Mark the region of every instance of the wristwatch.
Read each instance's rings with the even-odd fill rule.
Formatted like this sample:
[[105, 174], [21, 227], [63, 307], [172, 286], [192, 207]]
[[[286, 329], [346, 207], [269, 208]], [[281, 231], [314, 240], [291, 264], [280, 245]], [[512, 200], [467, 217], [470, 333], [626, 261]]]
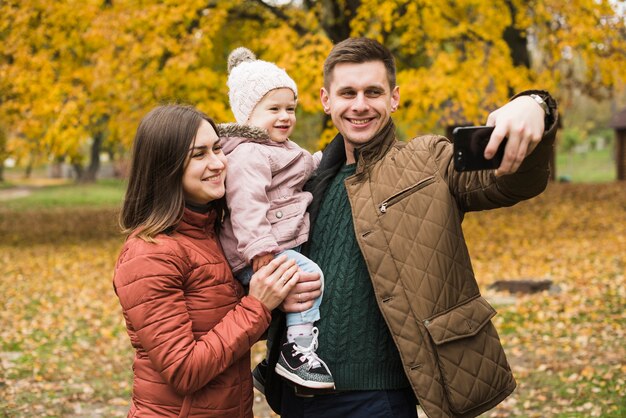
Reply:
[[536, 94], [530, 94], [529, 97], [536, 101], [539, 105], [544, 111], [546, 116], [550, 116], [550, 111], [549, 107], [542, 97], [540, 95]]

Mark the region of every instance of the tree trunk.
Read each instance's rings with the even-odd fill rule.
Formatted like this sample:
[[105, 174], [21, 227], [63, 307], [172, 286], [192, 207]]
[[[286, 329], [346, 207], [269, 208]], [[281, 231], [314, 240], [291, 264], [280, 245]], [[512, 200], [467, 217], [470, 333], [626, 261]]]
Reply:
[[71, 164], [74, 170], [77, 182], [83, 182], [84, 174], [85, 170], [81, 163], [79, 162], [72, 162]]
[[321, 12], [319, 17], [321, 26], [331, 41], [335, 44], [348, 38], [351, 34], [350, 21], [355, 16], [360, 4], [360, 0], [351, 0], [339, 2], [335, 0], [326, 0], [322, 2]]
[[83, 182], [95, 182], [97, 177], [98, 172], [100, 168], [100, 154], [104, 138], [104, 134], [101, 132], [94, 136], [90, 156], [90, 163], [85, 173], [85, 178], [84, 176]]
[[0, 161], [0, 183], [4, 182], [4, 161]]
[[92, 183], [96, 181], [98, 172], [100, 168], [100, 154], [104, 138], [104, 133], [99, 133], [94, 135], [90, 153], [90, 162], [86, 170], [80, 162], [72, 162], [72, 165], [76, 174], [76, 181], [79, 183]]
[[25, 169], [23, 178], [26, 179], [30, 179], [32, 174], [33, 166], [34, 163], [33, 163], [32, 159], [31, 159]]

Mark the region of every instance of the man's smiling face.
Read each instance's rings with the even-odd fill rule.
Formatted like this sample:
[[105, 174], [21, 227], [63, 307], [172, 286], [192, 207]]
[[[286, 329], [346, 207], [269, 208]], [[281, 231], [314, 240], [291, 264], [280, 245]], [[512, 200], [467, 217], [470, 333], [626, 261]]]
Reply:
[[367, 143], [386, 125], [399, 103], [399, 90], [397, 86], [391, 89], [383, 61], [372, 61], [363, 63], [340, 63], [334, 67], [328, 89], [322, 87], [321, 94], [321, 99], [325, 112], [331, 116], [334, 124], [346, 141], [346, 151], [349, 159], [354, 148]]

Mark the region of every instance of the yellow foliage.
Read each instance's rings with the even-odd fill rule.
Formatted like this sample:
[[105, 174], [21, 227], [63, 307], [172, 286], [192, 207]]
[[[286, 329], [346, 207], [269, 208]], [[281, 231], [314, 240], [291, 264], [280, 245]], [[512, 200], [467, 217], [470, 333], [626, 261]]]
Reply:
[[[59, 156], [80, 158], [90, 137], [106, 132], [107, 146], [128, 148], [140, 117], [157, 104], [173, 101], [194, 104], [220, 122], [233, 120], [226, 95], [226, 57], [232, 48], [245, 44], [260, 56], [285, 68], [299, 85], [299, 105], [306, 113], [320, 112], [319, 89], [322, 84], [322, 63], [332, 45], [326, 30], [334, 23], [318, 1], [309, 8], [295, 2], [280, 7], [246, 0], [213, 0], [121, 2], [83, 1], [0, 1], [0, 40], [4, 48], [0, 60], [0, 121], [7, 129], [11, 154], [24, 158]], [[624, 88], [626, 77], [626, 42], [623, 16], [617, 16], [611, 0], [537, 0], [530, 3], [522, 0], [360, 0], [355, 15], [349, 15], [348, 3], [339, 0], [323, 4], [336, 7], [342, 13], [332, 19], [346, 19], [353, 36], [370, 36], [388, 44], [398, 59], [398, 79], [401, 89], [401, 108], [395, 119], [410, 136], [458, 122], [484, 123], [488, 111], [504, 103], [512, 92], [528, 88], [548, 88], [560, 101], [562, 111], [566, 111], [574, 89], [593, 95]], [[532, 66], [516, 66], [502, 34], [512, 27], [528, 38]], [[280, 15], [269, 10], [273, 7], [280, 9]]]

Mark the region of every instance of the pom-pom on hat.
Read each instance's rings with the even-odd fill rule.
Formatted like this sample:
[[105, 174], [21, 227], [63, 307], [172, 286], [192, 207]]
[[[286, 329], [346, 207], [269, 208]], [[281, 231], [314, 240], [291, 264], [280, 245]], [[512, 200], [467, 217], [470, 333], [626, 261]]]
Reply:
[[272, 63], [256, 59], [254, 53], [247, 48], [239, 47], [231, 52], [228, 58], [228, 81], [230, 106], [237, 122], [241, 124], [246, 123], [256, 105], [269, 91], [279, 88], [290, 88], [297, 99], [297, 86], [293, 79], [289, 77], [285, 70], [278, 67]]

